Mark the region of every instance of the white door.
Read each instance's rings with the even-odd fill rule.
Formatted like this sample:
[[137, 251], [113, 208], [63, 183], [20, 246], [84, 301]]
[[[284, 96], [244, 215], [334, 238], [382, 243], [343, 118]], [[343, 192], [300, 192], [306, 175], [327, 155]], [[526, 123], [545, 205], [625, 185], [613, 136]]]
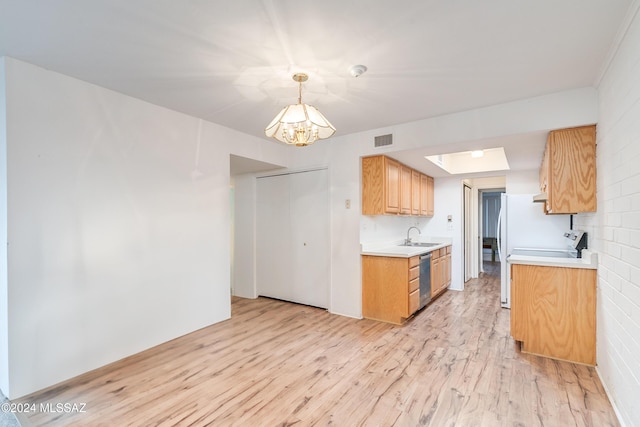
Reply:
[[256, 249], [256, 281], [258, 295], [266, 296], [328, 309], [329, 291], [329, 257], [330, 253], [329, 236], [328, 174], [326, 169], [259, 178], [257, 182]]
[[471, 188], [465, 184], [463, 187], [464, 191], [464, 282], [466, 283], [472, 276], [472, 267], [473, 259], [471, 247], [475, 242], [473, 238], [472, 228], [471, 203]]

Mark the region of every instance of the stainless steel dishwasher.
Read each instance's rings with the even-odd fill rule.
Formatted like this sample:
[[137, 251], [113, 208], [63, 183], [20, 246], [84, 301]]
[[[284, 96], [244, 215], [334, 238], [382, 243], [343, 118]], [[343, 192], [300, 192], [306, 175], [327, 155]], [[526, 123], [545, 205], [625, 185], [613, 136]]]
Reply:
[[420, 309], [427, 305], [431, 299], [431, 266], [432, 252], [430, 252], [420, 256], [420, 265], [419, 287], [420, 303], [419, 307]]

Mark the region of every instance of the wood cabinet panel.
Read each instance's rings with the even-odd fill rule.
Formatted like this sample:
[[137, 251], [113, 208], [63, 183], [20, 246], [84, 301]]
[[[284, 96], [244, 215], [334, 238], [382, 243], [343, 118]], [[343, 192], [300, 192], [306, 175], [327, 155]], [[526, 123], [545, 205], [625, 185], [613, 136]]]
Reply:
[[419, 278], [420, 270], [419, 271], [419, 266], [417, 266], [409, 269], [409, 281], [411, 281]]
[[444, 290], [450, 286], [451, 282], [451, 254], [450, 252], [445, 255], [443, 259], [444, 261], [442, 268], [443, 272], [443, 284], [442, 286], [443, 290]]
[[419, 215], [423, 216], [427, 216], [427, 211], [428, 183], [428, 179], [427, 175], [421, 174], [420, 177], [419, 205], [420, 205], [419, 210]]
[[540, 171], [540, 189], [547, 194], [547, 200], [544, 205], [546, 213], [561, 214], [566, 214], [582, 212], [596, 212], [596, 129], [595, 125], [556, 130], [549, 133]]
[[419, 289], [419, 277], [409, 281], [409, 290], [408, 288], [409, 293]]
[[415, 256], [410, 258], [409, 259], [409, 268], [411, 268], [419, 266], [420, 260], [420, 256]]
[[410, 215], [412, 212], [412, 170], [404, 165], [401, 165], [400, 194], [400, 213], [404, 215]]
[[432, 298], [436, 297], [446, 290], [451, 285], [451, 245], [432, 251], [431, 272], [431, 294]]
[[415, 290], [409, 294], [409, 313], [411, 314], [415, 313], [418, 309], [419, 308], [420, 300], [419, 290]]
[[400, 213], [400, 194], [401, 168], [400, 164], [392, 159], [382, 156], [362, 158], [362, 214], [367, 215], [396, 214]]
[[421, 178], [421, 174], [415, 170], [411, 170], [411, 215], [419, 216], [421, 212]]
[[522, 350], [526, 352], [589, 365], [595, 365], [596, 315], [596, 270], [513, 264], [512, 269], [511, 293], [512, 297], [511, 316], [511, 334], [514, 339], [522, 342]]
[[430, 217], [434, 216], [434, 178], [430, 176], [427, 176], [427, 201], [426, 216], [430, 216]]
[[436, 297], [440, 293], [442, 286], [442, 279], [441, 260], [438, 256], [438, 258], [432, 258], [431, 265], [431, 296], [432, 298]]
[[432, 177], [422, 174], [420, 176], [420, 185], [419, 198], [420, 202], [419, 215], [424, 216], [434, 216], [434, 182]]
[[397, 162], [391, 159], [384, 157], [384, 169], [385, 171], [384, 180], [386, 191], [385, 203], [384, 208], [384, 212], [389, 213], [399, 213], [401, 210], [401, 165]]

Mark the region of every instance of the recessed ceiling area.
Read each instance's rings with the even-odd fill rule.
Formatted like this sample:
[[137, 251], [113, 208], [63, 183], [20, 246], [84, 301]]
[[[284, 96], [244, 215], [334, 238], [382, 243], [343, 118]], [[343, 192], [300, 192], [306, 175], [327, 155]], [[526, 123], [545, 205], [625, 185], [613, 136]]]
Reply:
[[460, 174], [470, 174], [484, 172], [492, 172], [509, 170], [509, 166], [503, 146], [494, 148], [482, 149], [452, 153], [427, 156], [424, 157], [448, 173], [453, 175]]
[[[470, 158], [470, 152], [476, 150], [488, 150], [498, 147], [502, 147], [509, 169], [521, 171], [530, 170], [538, 170], [542, 161], [543, 154], [548, 132], [541, 131], [522, 134], [507, 135], [503, 137], [426, 146], [416, 149], [384, 153], [391, 157], [419, 171], [435, 177], [444, 177], [451, 176], [451, 174], [427, 159], [425, 157], [464, 152], [468, 153], [469, 160], [479, 160]], [[495, 170], [497, 175], [504, 173], [504, 169]]]

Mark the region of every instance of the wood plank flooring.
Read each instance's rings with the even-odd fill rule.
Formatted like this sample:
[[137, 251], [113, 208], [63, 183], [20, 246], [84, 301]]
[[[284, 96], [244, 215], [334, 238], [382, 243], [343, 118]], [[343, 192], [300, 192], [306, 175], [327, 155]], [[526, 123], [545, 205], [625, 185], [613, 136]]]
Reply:
[[595, 369], [521, 353], [509, 335], [509, 311], [499, 308], [499, 270], [488, 268], [489, 273], [467, 283], [465, 292], [448, 291], [402, 326], [330, 315], [324, 310], [267, 299], [233, 299], [232, 318], [19, 400], [37, 404], [86, 403], [85, 413], [32, 413], [24, 425], [137, 426], [289, 426], [563, 426], [619, 426]]

